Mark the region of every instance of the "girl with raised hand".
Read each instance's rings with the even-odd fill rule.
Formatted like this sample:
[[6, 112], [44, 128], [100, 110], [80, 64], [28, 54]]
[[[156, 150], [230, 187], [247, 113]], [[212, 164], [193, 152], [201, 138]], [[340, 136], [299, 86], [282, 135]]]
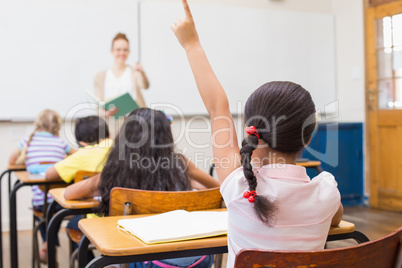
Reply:
[[316, 125], [315, 106], [309, 93], [299, 85], [291, 82], [270, 82], [263, 85], [252, 93], [246, 102], [244, 115], [246, 135], [239, 150], [233, 120], [229, 108], [229, 102], [224, 90], [215, 75], [201, 46], [190, 9], [186, 0], [182, 0], [186, 17], [175, 21], [171, 28], [186, 53], [200, 94], [211, 118], [213, 137], [212, 143], [217, 175], [221, 183], [221, 192], [226, 204], [229, 215], [228, 246], [229, 253], [227, 267], [233, 267], [236, 255], [242, 248], [254, 248], [278, 250], [318, 250], [324, 248], [330, 226], [338, 224], [342, 218], [343, 210], [335, 178], [325, 171], [310, 180], [304, 167], [295, 165], [297, 158], [304, 147], [308, 145]]

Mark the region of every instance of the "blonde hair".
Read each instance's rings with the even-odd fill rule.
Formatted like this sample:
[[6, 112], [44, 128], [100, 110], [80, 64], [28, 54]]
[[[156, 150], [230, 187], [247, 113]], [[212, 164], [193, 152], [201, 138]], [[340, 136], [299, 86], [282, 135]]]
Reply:
[[46, 109], [39, 114], [34, 123], [35, 127], [27, 142], [16, 161], [16, 164], [24, 164], [26, 160], [26, 153], [30, 143], [32, 141], [34, 134], [38, 131], [45, 131], [50, 133], [56, 136], [58, 136], [62, 121], [61, 118], [58, 113], [52, 110]]

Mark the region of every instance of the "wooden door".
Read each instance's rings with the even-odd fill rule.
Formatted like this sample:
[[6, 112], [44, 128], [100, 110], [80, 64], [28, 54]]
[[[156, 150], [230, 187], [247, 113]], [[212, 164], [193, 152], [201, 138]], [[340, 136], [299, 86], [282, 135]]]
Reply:
[[367, 170], [367, 182], [370, 189], [370, 206], [382, 209], [402, 211], [402, 0], [395, 1], [389, 0], [365, 0], [366, 68], [366, 96]]

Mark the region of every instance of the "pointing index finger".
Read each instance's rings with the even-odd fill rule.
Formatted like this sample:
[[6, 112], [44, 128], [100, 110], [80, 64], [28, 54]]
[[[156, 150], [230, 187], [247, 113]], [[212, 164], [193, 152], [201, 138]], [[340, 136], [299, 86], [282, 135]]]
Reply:
[[190, 8], [188, 4], [187, 0], [182, 0], [182, 3], [184, 8], [185, 14], [187, 18], [191, 18], [192, 20], [192, 14], [190, 10]]

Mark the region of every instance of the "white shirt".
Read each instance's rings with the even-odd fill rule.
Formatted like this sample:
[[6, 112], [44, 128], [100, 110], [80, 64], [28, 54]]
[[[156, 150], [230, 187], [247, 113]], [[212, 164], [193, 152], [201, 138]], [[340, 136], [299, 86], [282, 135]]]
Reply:
[[115, 97], [121, 94], [128, 92], [131, 94], [134, 99], [136, 99], [135, 92], [133, 89], [133, 86], [132, 71], [131, 67], [127, 66], [123, 73], [120, 77], [116, 77], [112, 70], [113, 69], [108, 69], [106, 73], [105, 79], [104, 90], [104, 99], [106, 100], [110, 98]]
[[340, 194], [337, 188], [337, 184], [333, 176], [327, 172], [323, 172], [311, 180], [308, 176], [304, 167], [293, 165], [273, 165], [265, 165], [259, 169], [253, 169], [257, 179], [257, 194], [269, 197], [276, 202], [278, 209], [274, 214], [273, 226], [269, 227], [261, 222], [257, 217], [254, 211], [253, 204], [243, 197], [244, 191], [249, 191], [249, 187], [241, 167], [232, 172], [225, 180], [221, 186], [221, 192], [228, 210], [228, 256], [227, 267], [233, 268], [236, 255], [241, 249], [249, 249], [254, 248], [272, 250], [319, 250], [324, 248], [331, 221], [340, 206]]

